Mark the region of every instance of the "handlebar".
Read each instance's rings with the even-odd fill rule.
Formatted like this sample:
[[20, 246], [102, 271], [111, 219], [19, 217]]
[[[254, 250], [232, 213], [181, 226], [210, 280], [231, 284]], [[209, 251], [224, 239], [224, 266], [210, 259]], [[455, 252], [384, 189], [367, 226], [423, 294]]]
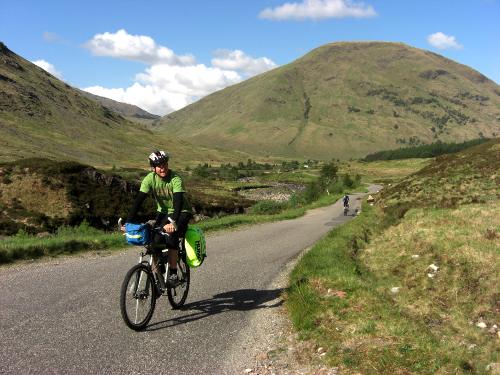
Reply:
[[[148, 224], [152, 229], [154, 231], [161, 235], [165, 236], [169, 236], [170, 234], [164, 231], [163, 227], [154, 227], [155, 220], [151, 220], [147, 222], [144, 224]], [[123, 224], [123, 219], [120, 217], [118, 220], [118, 225], [120, 229], [122, 228]], [[177, 226], [176, 226], [174, 221], [169, 217], [168, 218], [169, 222], [174, 225], [174, 229], [177, 230]]]
[[152, 230], [163, 236], [169, 236], [170, 234], [165, 231], [164, 231], [163, 227], [152, 227]]

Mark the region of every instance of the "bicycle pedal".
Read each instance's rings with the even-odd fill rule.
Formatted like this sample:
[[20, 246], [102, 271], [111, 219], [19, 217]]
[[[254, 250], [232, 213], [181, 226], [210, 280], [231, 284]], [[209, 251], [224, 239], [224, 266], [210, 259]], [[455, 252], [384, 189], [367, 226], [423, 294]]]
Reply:
[[156, 298], [159, 298], [166, 290], [166, 285], [164, 288], [159, 281], [158, 283], [157, 281], [156, 286]]

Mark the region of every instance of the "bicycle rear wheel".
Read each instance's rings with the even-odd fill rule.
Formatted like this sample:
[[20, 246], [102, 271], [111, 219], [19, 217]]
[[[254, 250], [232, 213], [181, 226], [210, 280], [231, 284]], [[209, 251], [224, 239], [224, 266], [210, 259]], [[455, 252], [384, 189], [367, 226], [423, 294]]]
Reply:
[[178, 284], [174, 287], [167, 287], [167, 296], [170, 304], [174, 309], [179, 308], [183, 306], [187, 298], [189, 290], [190, 282], [190, 269], [185, 260], [185, 255], [183, 252], [179, 257], [177, 261], [177, 273], [179, 280]]
[[126, 275], [121, 288], [120, 301], [121, 314], [123, 319], [127, 326], [134, 330], [140, 330], [146, 327], [152, 316], [155, 308], [156, 300], [156, 292], [154, 280], [152, 273], [149, 267], [143, 264], [138, 264], [129, 270]]

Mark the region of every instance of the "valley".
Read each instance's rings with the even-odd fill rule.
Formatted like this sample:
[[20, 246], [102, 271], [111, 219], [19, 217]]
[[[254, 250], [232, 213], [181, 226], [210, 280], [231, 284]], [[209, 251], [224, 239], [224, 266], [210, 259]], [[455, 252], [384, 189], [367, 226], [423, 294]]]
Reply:
[[[250, 326], [252, 310], [285, 306], [280, 314], [290, 320], [302, 351], [291, 350], [288, 341], [261, 350], [252, 371], [270, 371], [291, 358], [312, 372], [319, 368], [334, 373], [482, 373], [498, 364], [500, 225], [498, 221], [500, 190], [500, 87], [481, 73], [432, 52], [393, 42], [337, 42], [318, 47], [295, 61], [208, 95], [180, 110], [159, 118], [135, 107], [80, 92], [0, 44], [0, 278], [14, 286], [4, 298], [3, 319], [10, 328], [0, 368], [7, 372], [26, 368], [20, 353], [33, 353], [33, 369], [85, 369], [87, 356], [102, 358], [109, 371], [138, 371], [129, 336], [119, 324], [115, 303], [109, 299], [137, 251], [124, 247], [123, 235], [115, 230], [118, 217], [125, 217], [147, 170], [147, 156], [153, 149], [165, 149], [170, 153], [172, 169], [183, 175], [198, 226], [209, 235], [211, 265], [201, 271], [189, 304], [174, 313], [167, 311], [140, 336], [163, 346], [165, 327], [180, 340], [196, 335], [207, 370], [222, 371], [220, 353], [230, 353], [229, 344], [244, 324]], [[363, 157], [377, 152], [411, 154], [415, 146], [436, 146], [436, 141], [456, 143], [480, 139], [471, 145], [434, 156], [368, 161]], [[286, 287], [268, 291], [272, 279], [292, 258], [297, 260]], [[344, 217], [339, 198], [351, 193], [356, 210]], [[74, 322], [74, 317], [89, 314], [90, 339]], [[145, 222], [155, 210], [154, 200], [148, 200], [138, 216]], [[213, 335], [206, 321], [217, 325], [230, 336]], [[26, 332], [16, 319], [19, 315], [34, 328]], [[41, 283], [28, 287], [25, 283], [34, 273]], [[42, 288], [54, 281], [70, 289]], [[369, 202], [358, 194], [372, 188]], [[30, 290], [29, 301], [14, 290]], [[52, 307], [62, 321], [53, 326]], [[65, 344], [52, 356], [53, 342]], [[125, 352], [130, 354], [126, 361], [115, 361]], [[103, 337], [103, 324], [113, 331]], [[50, 306], [38, 316], [38, 306]], [[185, 350], [177, 352], [182, 363]], [[41, 349], [39, 358], [32, 351]]]

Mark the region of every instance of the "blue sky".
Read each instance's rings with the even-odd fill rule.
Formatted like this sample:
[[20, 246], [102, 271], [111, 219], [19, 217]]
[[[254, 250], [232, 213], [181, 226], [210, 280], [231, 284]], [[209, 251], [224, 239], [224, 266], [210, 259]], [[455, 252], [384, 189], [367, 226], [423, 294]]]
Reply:
[[13, 51], [58, 76], [73, 86], [104, 96], [138, 105], [150, 112], [163, 115], [178, 109], [208, 94], [277, 66], [289, 63], [315, 48], [330, 42], [368, 40], [402, 42], [418, 48], [427, 49], [478, 70], [496, 82], [500, 83], [500, 0], [423, 0], [417, 1], [383, 0], [244, 0], [182, 1], [167, 0], [73, 1], [0, 0], [0, 39]]

